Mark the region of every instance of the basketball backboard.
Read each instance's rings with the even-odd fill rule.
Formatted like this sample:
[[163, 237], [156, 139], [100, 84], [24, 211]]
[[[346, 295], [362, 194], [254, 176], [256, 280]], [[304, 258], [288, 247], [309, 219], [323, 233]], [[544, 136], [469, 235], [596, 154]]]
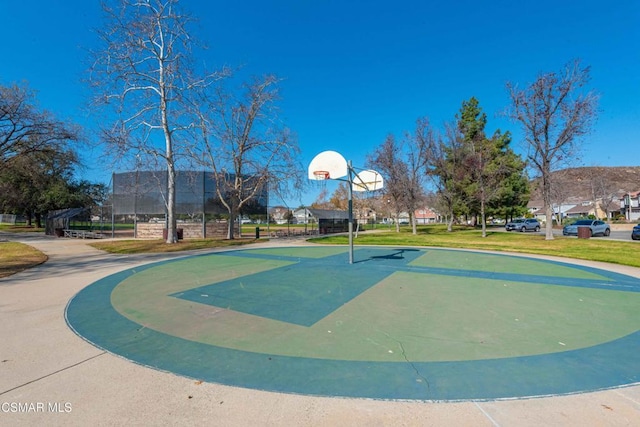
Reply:
[[308, 168], [308, 178], [312, 180], [327, 179], [338, 179], [347, 176], [348, 172], [348, 166], [347, 162], [343, 156], [337, 152], [328, 150], [320, 153], [313, 158]]
[[365, 192], [366, 191], [374, 191], [382, 189], [384, 184], [382, 176], [374, 170], [363, 170], [355, 175], [353, 178], [353, 191]]
[[[308, 178], [311, 180], [316, 180], [324, 182], [329, 179], [336, 179], [349, 182], [350, 188], [348, 192], [349, 202], [349, 217], [348, 221], [349, 233], [349, 263], [353, 265], [353, 213], [352, 192], [357, 191], [362, 192], [380, 190], [383, 186], [383, 180], [381, 175], [377, 172], [373, 170], [363, 170], [359, 173], [355, 173], [351, 163], [346, 161], [342, 155], [334, 151], [324, 151], [315, 156], [310, 163], [308, 169]], [[348, 176], [346, 180], [341, 178]]]

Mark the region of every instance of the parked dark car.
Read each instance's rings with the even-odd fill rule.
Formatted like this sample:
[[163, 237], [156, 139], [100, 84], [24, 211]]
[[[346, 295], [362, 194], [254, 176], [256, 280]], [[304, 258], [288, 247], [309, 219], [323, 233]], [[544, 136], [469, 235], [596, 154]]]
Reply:
[[634, 226], [632, 231], [631, 236], [632, 240], [640, 240], [640, 224]]
[[505, 227], [506, 231], [512, 231], [514, 230], [523, 232], [528, 231], [534, 231], [538, 232], [541, 228], [538, 220], [534, 218], [518, 218], [520, 219], [515, 219], [507, 223]]
[[563, 229], [563, 235], [578, 235], [578, 227], [588, 227], [590, 230], [590, 236], [594, 236], [599, 234], [605, 236], [610, 236], [610, 226], [603, 221], [599, 220], [583, 219], [585, 220], [579, 220], [570, 225], [566, 225]]

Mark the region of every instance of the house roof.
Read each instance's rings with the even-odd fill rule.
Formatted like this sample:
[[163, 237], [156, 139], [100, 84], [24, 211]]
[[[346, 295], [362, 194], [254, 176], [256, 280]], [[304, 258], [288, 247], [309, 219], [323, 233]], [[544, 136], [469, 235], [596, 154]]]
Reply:
[[70, 208], [66, 209], [51, 211], [47, 214], [47, 219], [70, 219], [78, 216], [82, 216], [87, 214], [87, 208]]
[[607, 205], [607, 210], [610, 211], [615, 211], [620, 209], [621, 208], [620, 203], [619, 201], [614, 201], [616, 200], [612, 201]]
[[325, 210], [321, 209], [307, 208], [310, 213], [317, 219], [348, 219], [348, 211], [338, 210]]
[[640, 190], [633, 192], [629, 192], [622, 194], [621, 193], [620, 200], [624, 200], [625, 198], [625, 197], [629, 196], [632, 198], [636, 198], [640, 196]]
[[594, 205], [590, 204], [585, 205], [579, 204], [564, 212], [566, 214], [583, 214], [588, 213], [593, 210], [593, 206]]
[[437, 217], [436, 213], [429, 208], [427, 207], [423, 207], [425, 208], [420, 208], [416, 209], [415, 214], [416, 218], [430, 219], [434, 219]]

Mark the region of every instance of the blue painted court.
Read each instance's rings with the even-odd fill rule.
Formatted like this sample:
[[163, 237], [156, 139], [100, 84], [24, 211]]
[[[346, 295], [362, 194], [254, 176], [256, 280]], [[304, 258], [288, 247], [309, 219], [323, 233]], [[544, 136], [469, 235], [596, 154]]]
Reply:
[[348, 264], [346, 247], [328, 246], [237, 250], [194, 256], [137, 267], [104, 278], [86, 287], [69, 302], [66, 313], [68, 325], [79, 335], [96, 346], [146, 366], [205, 381], [276, 392], [383, 399], [450, 400], [482, 400], [577, 393], [636, 384], [640, 375], [640, 280], [609, 271], [523, 257], [441, 249], [356, 247], [354, 264]]

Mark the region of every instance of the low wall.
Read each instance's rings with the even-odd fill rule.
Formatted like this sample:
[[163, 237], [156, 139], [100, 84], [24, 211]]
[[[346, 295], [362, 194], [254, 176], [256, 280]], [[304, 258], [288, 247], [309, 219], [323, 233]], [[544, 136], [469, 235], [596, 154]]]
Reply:
[[137, 238], [144, 239], [161, 239], [163, 234], [164, 224], [160, 223], [137, 223], [136, 228], [136, 234]]
[[[137, 238], [144, 239], [162, 239], [165, 227], [165, 223], [137, 223]], [[178, 223], [177, 228], [183, 230], [183, 239], [194, 239], [203, 238], [203, 230], [202, 223]], [[227, 238], [228, 225], [227, 222], [211, 222], [206, 224], [206, 238]]]
[[612, 231], [631, 231], [636, 224], [637, 226], [637, 223], [611, 223], [610, 226]]

